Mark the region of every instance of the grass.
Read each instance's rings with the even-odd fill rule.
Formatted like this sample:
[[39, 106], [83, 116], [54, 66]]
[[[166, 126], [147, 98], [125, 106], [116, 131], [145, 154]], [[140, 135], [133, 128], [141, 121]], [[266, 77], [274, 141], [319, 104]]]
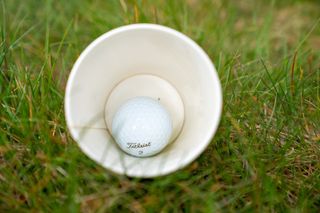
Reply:
[[[286, 0], [282, 1], [252, 0], [239, 1], [201, 0], [148, 1], [144, 0], [76, 1], [1, 0], [0, 9], [0, 161], [0, 212], [122, 212], [208, 212], [219, 211], [234, 212], [318, 212], [320, 208], [320, 31], [319, 1]], [[68, 133], [64, 119], [63, 100], [66, 80], [73, 64], [83, 49], [96, 37], [115, 27], [136, 22], [149, 22], [163, 24], [183, 32], [200, 44], [215, 63], [222, 84], [224, 95], [224, 110], [219, 129], [210, 146], [197, 160], [184, 169], [164, 177], [146, 180], [116, 175], [106, 171], [83, 154]]]

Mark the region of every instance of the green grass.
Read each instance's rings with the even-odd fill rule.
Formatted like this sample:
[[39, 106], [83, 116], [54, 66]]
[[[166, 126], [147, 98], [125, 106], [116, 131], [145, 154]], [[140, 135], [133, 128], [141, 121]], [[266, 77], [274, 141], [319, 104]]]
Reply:
[[[0, 191], [0, 212], [113, 212], [127, 211], [138, 212], [211, 212], [215, 211], [238, 212], [319, 212], [320, 205], [320, 2], [296, 0], [270, 1], [175, 0], [165, 1], [138, 0], [76, 1], [1, 0], [0, 9]], [[67, 78], [73, 64], [83, 49], [96, 37], [115, 27], [136, 22], [149, 22], [163, 24], [181, 31], [189, 36], [202, 46], [216, 65], [224, 93], [224, 110], [220, 126], [210, 146], [199, 158], [185, 169], [163, 177], [148, 180], [131, 178], [112, 174], [85, 156], [71, 138], [66, 128], [63, 105], [64, 90]]]

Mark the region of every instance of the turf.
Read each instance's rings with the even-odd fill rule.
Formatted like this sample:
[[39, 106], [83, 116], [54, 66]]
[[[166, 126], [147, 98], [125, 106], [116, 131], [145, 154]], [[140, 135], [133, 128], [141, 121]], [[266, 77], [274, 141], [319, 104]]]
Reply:
[[[320, 5], [318, 0], [311, 1], [285, 0], [281, 1], [253, 0], [236, 1], [208, 0], [183, 0], [161, 1], [142, 0], [76, 1], [1, 0], [0, 9], [0, 206], [0, 212], [191, 212], [319, 212], [320, 206], [320, 25]], [[71, 138], [65, 123], [63, 101], [66, 80], [73, 64], [83, 49], [94, 39], [112, 28], [136, 22], [147, 22], [163, 24], [185, 33], [201, 45], [214, 62], [221, 80], [224, 96], [223, 114], [219, 129], [207, 150], [194, 162], [184, 169], [166, 176], [149, 180], [128, 178], [110, 173], [85, 156]]]

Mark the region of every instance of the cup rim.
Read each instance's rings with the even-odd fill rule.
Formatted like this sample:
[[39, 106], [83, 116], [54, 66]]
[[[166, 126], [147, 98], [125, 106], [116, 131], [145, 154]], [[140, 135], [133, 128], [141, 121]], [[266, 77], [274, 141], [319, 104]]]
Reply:
[[161, 31], [172, 35], [182, 40], [192, 47], [201, 57], [205, 62], [210, 69], [210, 73], [215, 82], [217, 87], [217, 91], [213, 91], [216, 95], [217, 99], [215, 100], [216, 104], [217, 117], [213, 121], [210, 129], [205, 137], [206, 139], [205, 143], [202, 144], [201, 148], [195, 152], [190, 156], [189, 154], [189, 159], [177, 166], [155, 175], [151, 175], [145, 174], [143, 176], [139, 175], [131, 174], [127, 174], [124, 172], [118, 171], [111, 168], [107, 168], [100, 162], [90, 157], [94, 161], [105, 168], [115, 173], [123, 175], [127, 175], [133, 177], [142, 177], [149, 178], [161, 176], [166, 175], [175, 171], [183, 168], [192, 162], [202, 154], [212, 140], [218, 128], [221, 119], [223, 104], [223, 100], [221, 84], [219, 79], [218, 74], [211, 60], [205, 51], [194, 41], [190, 38], [184, 34], [178, 31], [168, 27], [162, 25], [145, 23], [140, 23], [136, 24], [131, 24], [118, 27], [107, 32], [98, 37], [85, 48], [77, 59], [70, 72], [65, 91], [64, 106], [67, 127], [72, 137], [77, 143], [81, 149], [87, 156], [91, 156], [96, 154], [90, 152], [90, 150], [82, 148], [77, 140], [75, 131], [72, 127], [71, 122], [72, 124], [71, 109], [69, 104], [71, 88], [74, 83], [75, 77], [80, 66], [82, 62], [93, 49], [102, 42], [110, 37], [127, 31], [134, 30], [148, 29], [153, 30]]

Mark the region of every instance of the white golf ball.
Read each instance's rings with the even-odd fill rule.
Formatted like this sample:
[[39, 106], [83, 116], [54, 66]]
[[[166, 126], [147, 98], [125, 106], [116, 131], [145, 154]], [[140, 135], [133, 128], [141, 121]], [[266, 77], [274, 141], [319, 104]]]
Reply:
[[145, 157], [157, 154], [169, 144], [172, 131], [172, 121], [166, 109], [158, 101], [148, 97], [136, 97], [125, 102], [118, 110], [114, 116], [112, 122], [112, 134], [116, 142], [120, 147], [124, 151], [131, 155], [139, 157]]

